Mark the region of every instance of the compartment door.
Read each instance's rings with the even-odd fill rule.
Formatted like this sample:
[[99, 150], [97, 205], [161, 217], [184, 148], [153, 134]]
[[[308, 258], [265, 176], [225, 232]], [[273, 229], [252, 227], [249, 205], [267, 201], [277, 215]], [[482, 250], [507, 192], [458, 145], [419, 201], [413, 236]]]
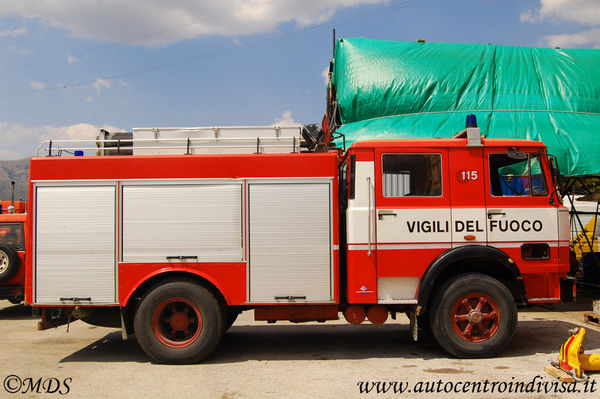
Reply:
[[123, 184], [123, 233], [122, 254], [123, 262], [138, 263], [187, 262], [242, 262], [244, 257], [243, 234], [242, 183], [214, 184]]
[[35, 304], [116, 304], [115, 233], [115, 217], [116, 189], [114, 185], [44, 185], [35, 187], [34, 268]]
[[329, 302], [333, 300], [332, 283], [331, 210], [331, 187], [328, 181], [323, 183], [250, 183], [248, 187], [249, 203], [249, 302], [260, 303]]

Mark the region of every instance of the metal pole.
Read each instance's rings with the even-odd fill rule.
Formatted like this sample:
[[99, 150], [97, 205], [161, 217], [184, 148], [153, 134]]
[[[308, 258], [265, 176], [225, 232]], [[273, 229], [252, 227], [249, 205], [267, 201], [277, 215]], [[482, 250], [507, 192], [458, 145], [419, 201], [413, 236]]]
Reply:
[[335, 28], [333, 28], [332, 35], [333, 42], [333, 46], [332, 50], [333, 58], [335, 58], [335, 54], [336, 40], [336, 32]]

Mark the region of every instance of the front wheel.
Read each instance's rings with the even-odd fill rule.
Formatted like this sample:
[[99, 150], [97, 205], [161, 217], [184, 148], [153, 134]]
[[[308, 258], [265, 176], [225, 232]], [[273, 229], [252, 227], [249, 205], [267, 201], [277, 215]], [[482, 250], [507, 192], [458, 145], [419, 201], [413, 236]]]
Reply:
[[493, 357], [502, 351], [510, 344], [516, 330], [517, 320], [517, 310], [512, 295], [505, 285], [497, 280], [486, 275], [474, 273], [460, 276], [446, 283], [435, 298], [430, 316], [431, 331], [439, 345], [449, 354], [462, 358], [478, 358]]
[[218, 301], [210, 291], [203, 287], [190, 282], [170, 282], [157, 286], [144, 296], [134, 316], [134, 328], [137, 339], [141, 347], [151, 358], [160, 363], [175, 364], [186, 364], [199, 362], [211, 353], [219, 343], [223, 333], [224, 313]]

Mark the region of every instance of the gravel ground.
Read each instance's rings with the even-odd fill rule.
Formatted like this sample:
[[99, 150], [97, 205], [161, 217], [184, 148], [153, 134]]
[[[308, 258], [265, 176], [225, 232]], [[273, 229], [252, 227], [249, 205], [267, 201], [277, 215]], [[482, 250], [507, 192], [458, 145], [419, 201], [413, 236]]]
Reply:
[[[469, 360], [448, 358], [430, 337], [419, 343], [411, 342], [408, 320], [404, 316], [393, 322], [378, 326], [368, 324], [353, 326], [342, 320], [323, 324], [313, 323], [298, 324], [279, 322], [274, 325], [253, 321], [253, 312], [244, 312], [225, 335], [218, 349], [201, 364], [186, 366], [169, 366], [152, 363], [134, 340], [123, 341], [119, 330], [91, 326], [79, 321], [55, 329], [37, 332], [35, 319], [27, 307], [0, 300], [0, 350], [2, 361], [0, 377], [4, 382], [0, 397], [142, 398], [155, 397], [216, 398], [322, 398], [458, 397], [591, 398], [600, 396], [600, 372], [592, 374], [585, 393], [586, 385], [561, 385], [542, 369], [558, 356], [559, 347], [568, 337], [567, 329], [585, 325], [587, 332], [584, 342], [586, 353], [600, 353], [600, 328], [583, 323], [583, 313], [591, 310], [591, 298], [574, 304], [560, 304], [552, 310], [536, 307], [519, 312], [519, 327], [511, 347], [500, 358]], [[385, 393], [359, 391], [377, 382], [392, 390]], [[394, 393], [393, 388], [411, 390]], [[581, 390], [570, 394], [569, 389]]]

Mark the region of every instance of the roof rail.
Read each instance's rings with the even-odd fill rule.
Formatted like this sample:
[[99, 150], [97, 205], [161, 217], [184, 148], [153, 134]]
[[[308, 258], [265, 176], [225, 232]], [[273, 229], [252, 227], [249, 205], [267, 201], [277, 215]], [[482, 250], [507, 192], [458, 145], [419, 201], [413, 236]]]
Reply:
[[41, 143], [37, 149], [37, 155], [58, 156], [67, 154], [74, 155], [152, 155], [175, 154], [231, 154], [254, 153], [293, 153], [304, 151], [304, 143], [301, 139], [301, 125], [280, 127], [276, 126], [248, 126], [173, 128], [134, 128], [132, 132], [110, 133], [101, 129], [100, 135], [94, 140], [48, 140]]

